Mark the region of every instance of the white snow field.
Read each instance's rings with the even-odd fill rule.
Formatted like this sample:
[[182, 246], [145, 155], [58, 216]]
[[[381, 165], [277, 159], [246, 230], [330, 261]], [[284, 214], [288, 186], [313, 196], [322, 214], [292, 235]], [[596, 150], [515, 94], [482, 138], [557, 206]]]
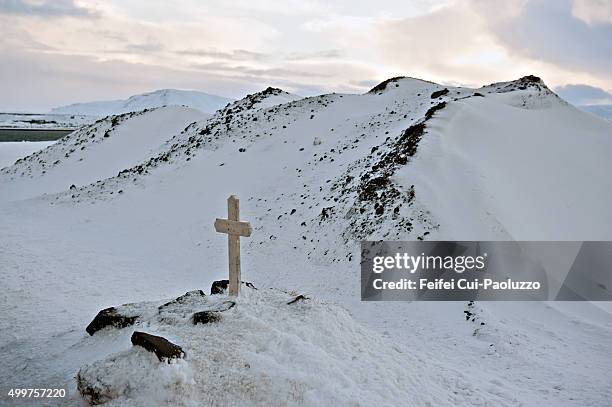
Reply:
[[[188, 108], [159, 109], [132, 117], [110, 118], [74, 133], [48, 149], [0, 171], [0, 344], [2, 397], [10, 387], [67, 387], [71, 395], [60, 404], [83, 405], [73, 376], [86, 365], [121, 389], [109, 405], [233, 405], [532, 406], [609, 406], [612, 395], [612, 315], [589, 303], [517, 302], [380, 302], [360, 302], [359, 240], [366, 239], [410, 240], [477, 239], [611, 240], [612, 236], [612, 161], [612, 125], [563, 102], [536, 77], [528, 77], [475, 89], [451, 88], [412, 78], [393, 78], [363, 95], [332, 94], [300, 99], [271, 88], [234, 103], [207, 119], [192, 118]], [[214, 218], [226, 216], [226, 198], [233, 193], [241, 199], [241, 218], [252, 223], [253, 236], [241, 239], [243, 279], [254, 283], [260, 290], [243, 295], [220, 323], [168, 331], [154, 322], [136, 328], [162, 334], [188, 350], [185, 360], [161, 367], [150, 354], [131, 346], [129, 339], [134, 328], [101, 331], [90, 337], [83, 330], [100, 309], [125, 303], [173, 298], [193, 289], [207, 290], [213, 280], [227, 278], [226, 237], [213, 231]], [[288, 307], [283, 294], [268, 288], [293, 291], [313, 299]], [[235, 390], [227, 391], [233, 376], [239, 382]], [[474, 321], [464, 319], [468, 307], [475, 315]], [[103, 368], [106, 357], [117, 367]], [[155, 133], [168, 120], [169, 128]]]
[[16, 162], [19, 159], [23, 158], [47, 147], [53, 144], [55, 141], [44, 141], [40, 142], [0, 142], [0, 168], [8, 167]]
[[103, 116], [120, 114], [139, 111], [164, 106], [181, 106], [193, 108], [205, 113], [213, 113], [233, 100], [230, 99], [198, 91], [170, 89], [162, 89], [132, 96], [124, 100], [101, 101], [77, 103], [52, 109], [50, 113], [55, 114], [61, 114], [97, 116]]
[[22, 129], [26, 128], [39, 129], [72, 129], [95, 121], [95, 117], [84, 115], [62, 114], [36, 113], [6, 113], [0, 112], [0, 128], [17, 128]]

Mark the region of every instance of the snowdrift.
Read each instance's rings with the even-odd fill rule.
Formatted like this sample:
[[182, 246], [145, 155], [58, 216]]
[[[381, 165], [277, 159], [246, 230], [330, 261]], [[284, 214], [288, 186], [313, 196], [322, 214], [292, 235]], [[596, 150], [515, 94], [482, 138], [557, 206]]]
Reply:
[[[5, 196], [10, 199], [21, 199], [45, 193], [59, 192], [73, 186], [82, 186], [117, 175], [119, 171], [129, 168], [157, 152], [167, 141], [181, 133], [190, 124], [210, 116], [196, 110], [183, 107], [164, 107], [156, 109], [107, 117], [79, 129], [44, 149], [17, 161], [13, 166], [0, 170], [3, 178], [0, 182], [7, 188]], [[14, 182], [17, 178], [20, 182]]]
[[[152, 353], [139, 346], [126, 345], [125, 349], [81, 368], [78, 374], [79, 387], [88, 401], [107, 406], [138, 405], [274, 406], [285, 405], [368, 405], [372, 403], [383, 406], [410, 405], [455, 405], [459, 398], [444, 394], [443, 386], [417, 369], [423, 362], [401, 350], [392, 343], [357, 323], [340, 307], [308, 298], [295, 300], [297, 296], [276, 290], [255, 290], [244, 287], [234, 306], [220, 313], [219, 319], [210, 323], [194, 325], [192, 313], [205, 309], [214, 309], [228, 302], [225, 295], [205, 296], [192, 292], [164, 305], [156, 303], [131, 304], [132, 308], [150, 314], [139, 319], [134, 328], [125, 328], [116, 336], [114, 327], [99, 331], [83, 342], [100, 342], [110, 335], [117, 341], [128, 344], [133, 330], [142, 331], [167, 338], [182, 347], [186, 354], [185, 359], [165, 359], [161, 361]], [[428, 390], [425, 395], [422, 390], [425, 386]]]
[[537, 98], [533, 95], [513, 92], [455, 101], [439, 112], [427, 125], [428, 133], [419, 143], [418, 154], [411, 163], [397, 172], [395, 181], [405, 189], [415, 184], [417, 199], [430, 211], [433, 222], [439, 226], [433, 235], [458, 240], [607, 240], [612, 236], [608, 225], [612, 220], [612, 181], [607, 173], [609, 157], [612, 152], [612, 126], [552, 97]]

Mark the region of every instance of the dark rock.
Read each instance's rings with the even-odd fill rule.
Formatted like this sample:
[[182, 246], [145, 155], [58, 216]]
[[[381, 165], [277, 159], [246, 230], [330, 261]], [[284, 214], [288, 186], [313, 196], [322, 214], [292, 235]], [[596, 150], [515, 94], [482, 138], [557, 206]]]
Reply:
[[217, 322], [221, 320], [221, 313], [233, 308], [237, 304], [233, 301], [224, 301], [223, 303], [217, 304], [211, 309], [204, 311], [197, 312], [192, 315], [192, 321], [195, 326], [199, 323], [205, 324]]
[[435, 99], [439, 97], [443, 96], [449, 93], [448, 87], [444, 89], [438, 91], [434, 91], [431, 95], [431, 99]]
[[299, 301], [304, 301], [308, 299], [310, 299], [309, 298], [303, 295], [299, 295], [287, 303], [289, 305], [293, 304]]
[[[221, 294], [227, 290], [229, 286], [229, 280], [225, 279], [226, 280], [217, 280], [212, 283], [211, 288], [211, 295], [220, 294]], [[241, 284], [253, 289], [257, 289], [256, 288], [252, 283], [242, 281]]]
[[402, 79], [406, 77], [399, 76], [398, 77], [394, 77], [386, 80], [373, 87], [373, 88], [368, 91], [368, 93], [373, 94], [371, 93], [376, 93], [384, 91], [390, 83], [398, 82], [401, 78]]
[[197, 312], [193, 314], [192, 319], [194, 326], [200, 323], [203, 324], [218, 322], [222, 319], [220, 311], [200, 311], [202, 312]]
[[90, 405], [97, 405], [105, 403], [111, 400], [111, 398], [98, 388], [91, 384], [82, 376], [80, 370], [76, 376], [77, 385], [77, 389], [81, 395], [87, 402]]
[[530, 83], [538, 83], [542, 82], [541, 78], [538, 77], [534, 75], [528, 75], [519, 79], [519, 81]]
[[425, 120], [429, 120], [433, 116], [435, 112], [442, 109], [446, 106], [446, 102], [442, 102], [432, 107], [426, 112], [425, 116]]
[[390, 182], [387, 177], [381, 176], [382, 177], [377, 177], [364, 182], [360, 186], [359, 199], [363, 201], [374, 200], [377, 196], [377, 191], [381, 189], [385, 186]]
[[109, 327], [122, 328], [133, 325], [139, 316], [131, 316], [123, 315], [114, 307], [110, 307], [99, 312], [86, 328], [87, 333], [91, 335], [104, 328]]
[[132, 334], [131, 341], [134, 346], [140, 346], [151, 352], [154, 352], [160, 361], [173, 358], [183, 358], [185, 354], [181, 347], [173, 343], [162, 337], [142, 332], [136, 331]]
[[333, 206], [331, 207], [324, 207], [321, 212], [320, 215], [320, 219], [323, 220], [330, 218], [330, 216], [333, 212], [334, 208]]

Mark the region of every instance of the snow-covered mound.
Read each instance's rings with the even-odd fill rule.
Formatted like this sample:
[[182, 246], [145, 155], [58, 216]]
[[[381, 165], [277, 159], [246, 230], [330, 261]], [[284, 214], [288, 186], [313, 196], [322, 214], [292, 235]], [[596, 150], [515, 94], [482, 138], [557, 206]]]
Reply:
[[[16, 380], [29, 385], [63, 382], [75, 393], [73, 376], [80, 366], [101, 357], [94, 351], [66, 355], [65, 348], [82, 350], [82, 329], [99, 309], [115, 304], [168, 297], [226, 276], [226, 240], [213, 230], [214, 217], [225, 216], [227, 195], [236, 194], [241, 200], [241, 218], [252, 223], [253, 236], [241, 240], [243, 276], [259, 285], [305, 292], [345, 306], [357, 321], [393, 341], [404, 354], [427, 360], [418, 365], [421, 377], [439, 377], [417, 389], [424, 400], [454, 401], [456, 405], [604, 405], [611, 397], [609, 369], [612, 359], [612, 317], [591, 304], [499, 303], [360, 303], [359, 298], [359, 239], [523, 239], [612, 239], [612, 185], [608, 174], [612, 173], [612, 125], [563, 102], [536, 77], [527, 77], [476, 89], [448, 87], [412, 78], [395, 78], [362, 95], [333, 94], [278, 101], [279, 90], [260, 92], [226, 107], [211, 118], [175, 127], [177, 131], [159, 138], [167, 141], [116, 166], [110, 152], [102, 169], [60, 172], [53, 188], [45, 186], [47, 174], [34, 161], [55, 162], [64, 151], [45, 150], [28, 165], [19, 164], [0, 172], [0, 253], [0, 277], [7, 293], [0, 305], [0, 343], [7, 343], [0, 381]], [[134, 124], [130, 134], [146, 133], [151, 125], [135, 116], [121, 125]], [[365, 351], [387, 357], [387, 344]], [[466, 322], [464, 311], [469, 307], [480, 319]], [[443, 383], [449, 390], [440, 398], [433, 383]], [[379, 386], [393, 388], [392, 380], [381, 377]]]
[[[431, 238], [440, 237], [463, 240], [608, 240], [612, 234], [606, 224], [612, 221], [612, 183], [607, 172], [612, 169], [607, 163], [612, 152], [612, 125], [589, 116], [569, 105], [551, 98], [539, 99], [534, 96], [513, 92], [463, 100], [450, 104], [428, 123], [428, 132], [419, 145], [419, 152], [411, 163], [397, 172], [396, 183], [406, 188], [415, 185], [417, 200], [428, 209], [435, 224], [439, 225]], [[526, 104], [532, 103], [530, 109], [520, 108]]]
[[199, 110], [206, 113], [213, 113], [224, 106], [232, 100], [223, 97], [198, 91], [194, 91], [171, 89], [163, 89], [151, 92], [135, 95], [123, 100], [100, 101], [84, 103], [77, 103], [52, 109], [50, 113], [59, 114], [81, 115], [100, 116], [98, 117], [134, 112], [164, 106], [184, 106]]
[[[456, 406], [483, 395], [457, 395], [447, 392], [441, 378], [428, 373], [432, 367], [419, 357], [403, 351], [391, 341], [359, 324], [342, 308], [309, 298], [295, 301], [297, 297], [277, 290], [252, 290], [245, 287], [233, 306], [228, 309], [225, 295], [204, 296], [187, 294], [178, 300], [161, 305], [156, 303], [131, 304], [142, 312], [150, 309], [149, 316], [138, 320], [135, 326], [122, 329], [118, 335], [113, 328], [107, 328], [84, 340], [79, 346], [88, 347], [107, 342], [115, 353], [82, 367], [78, 374], [79, 387], [89, 400], [103, 402], [105, 406], [141, 405], [264, 406], [299, 405], [304, 406], [343, 405], [379, 405], [383, 406], [414, 405]], [[133, 331], [141, 331], [166, 338], [183, 349], [186, 355], [184, 359], [161, 361], [152, 353], [139, 346], [132, 346], [129, 339]], [[228, 310], [215, 313], [217, 320], [194, 325], [192, 315], [202, 310], [219, 308]], [[493, 396], [502, 404], [506, 401], [504, 396]]]
[[[210, 116], [196, 110], [183, 107], [165, 107], [156, 109], [107, 117], [73, 132], [45, 149], [18, 160], [13, 166], [0, 170], [3, 177], [0, 181], [8, 199], [21, 199], [42, 194], [63, 191], [74, 185], [75, 187], [85, 185], [114, 176], [123, 169], [130, 168], [158, 151], [163, 144], [186, 128], [191, 123], [205, 119]], [[14, 182], [17, 178], [21, 182]]]

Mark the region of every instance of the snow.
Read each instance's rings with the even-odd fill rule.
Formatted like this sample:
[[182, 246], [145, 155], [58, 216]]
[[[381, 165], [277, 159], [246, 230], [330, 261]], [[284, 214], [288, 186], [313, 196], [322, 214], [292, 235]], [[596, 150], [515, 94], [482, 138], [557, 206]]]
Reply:
[[7, 167], [15, 163], [15, 161], [52, 145], [55, 141], [46, 141], [42, 142], [0, 142], [0, 168]]
[[28, 113], [0, 113], [0, 128], [17, 128], [22, 129], [26, 128], [39, 129], [69, 129], [76, 128], [82, 125], [91, 123], [93, 121], [90, 116], [69, 114], [50, 114]]
[[83, 103], [77, 103], [52, 109], [50, 113], [59, 114], [74, 114], [94, 116], [99, 117], [139, 111], [152, 108], [164, 106], [184, 106], [199, 110], [205, 113], [213, 113], [224, 106], [232, 100], [230, 99], [198, 91], [181, 90], [173, 89], [163, 89], [131, 96], [127, 99], [123, 100], [99, 101]]
[[[473, 89], [449, 87], [446, 95], [433, 99], [430, 95], [444, 86], [405, 77], [389, 83], [383, 90], [362, 95], [334, 94], [279, 102], [276, 89], [246, 98], [207, 119], [192, 118], [188, 109], [156, 110], [124, 119], [105, 140], [103, 134], [113, 126], [110, 119], [81, 130], [94, 140], [70, 153], [79, 137], [73, 137], [0, 172], [0, 280], [0, 339], [3, 364], [0, 382], [26, 387], [49, 383], [67, 387], [72, 395], [67, 404], [78, 405], [74, 376], [81, 367], [125, 351], [120, 363], [150, 365], [142, 353], [130, 347], [128, 329], [87, 337], [83, 329], [100, 309], [124, 303], [172, 298], [227, 276], [226, 239], [213, 231], [214, 218], [226, 216], [226, 197], [233, 192], [241, 199], [241, 218], [252, 223], [253, 236], [241, 240], [243, 279], [254, 282], [263, 297], [248, 298], [208, 338], [220, 347], [229, 346], [239, 357], [217, 368], [229, 370], [234, 362], [253, 362], [244, 377], [263, 390], [244, 405], [286, 400], [288, 385], [282, 378], [294, 379], [303, 398], [286, 404], [305, 405], [342, 404], [348, 394], [389, 406], [402, 397], [416, 405], [506, 405], [606, 406], [611, 398], [612, 315], [588, 303], [475, 303], [476, 322], [463, 318], [467, 303], [363, 303], [359, 301], [359, 239], [429, 239], [610, 239], [610, 145], [612, 125], [562, 102], [540, 82], [530, 79]], [[234, 369], [221, 378], [202, 361], [187, 359], [185, 364], [151, 373], [153, 382], [177, 383], [190, 389], [183, 394], [200, 405], [203, 397], [222, 398], [223, 392], [204, 392], [207, 377], [222, 386]], [[314, 300], [289, 309], [267, 288], [293, 290]], [[426, 127], [413, 155], [405, 131], [423, 121]], [[159, 115], [160, 124], [183, 117], [147, 141], [156, 128], [148, 115]], [[369, 195], [367, 179], [388, 175], [388, 181]], [[189, 330], [167, 332], [183, 344], [190, 348]], [[222, 343], [244, 324], [243, 341]], [[122, 396], [146, 403], [146, 392]], [[301, 389], [317, 385], [323, 390], [319, 397]], [[234, 394], [230, 401], [240, 406], [246, 392]], [[181, 392], [163, 391], [159, 397], [181, 397]], [[294, 315], [308, 305], [312, 314]], [[426, 121], [428, 110], [441, 105]], [[214, 350], [204, 347], [201, 358]], [[366, 389], [355, 383], [374, 383]], [[385, 210], [376, 215], [375, 205]]]
[[124, 100], [100, 101], [73, 104], [52, 109], [50, 113], [0, 113], [0, 127], [7, 128], [66, 129], [76, 129], [84, 125], [90, 124], [101, 118], [108, 116], [134, 112], [166, 106], [187, 107], [198, 110], [203, 113], [211, 114], [233, 101], [223, 97], [202, 92], [171, 89], [163, 89], [131, 96]]
[[62, 191], [73, 185], [77, 186], [86, 185], [115, 175], [120, 171], [135, 165], [156, 152], [164, 144], [190, 124], [210, 116], [193, 109], [182, 107], [165, 107], [152, 110], [109, 117], [100, 120], [92, 125], [83, 127], [45, 149], [12, 167], [13, 173], [25, 179], [15, 184], [10, 178], [5, 190], [11, 198], [26, 198], [43, 193], [50, 193]]
[[[442, 225], [431, 239], [482, 240], [606, 240], [610, 238], [609, 224], [612, 220], [612, 180], [604, 169], [612, 151], [612, 138], [609, 124], [589, 117], [571, 106], [560, 104], [543, 109], [517, 109], [509, 99], [517, 95], [503, 94], [481, 98], [473, 98], [457, 101], [436, 115], [428, 126], [430, 130], [419, 147], [419, 152], [412, 165], [404, 167], [397, 176], [404, 186], [416, 184], [418, 200], [436, 216], [433, 222]], [[530, 129], [539, 129], [535, 138]], [[517, 194], [530, 198], [517, 200]]]
[[[156, 316], [142, 320], [136, 327], [122, 330], [121, 334], [125, 349], [83, 368], [79, 374], [87, 385], [114, 396], [107, 405], [158, 405], [165, 402], [174, 405], [251, 405], [258, 406], [281, 405], [364, 405], [374, 403], [378, 405], [426, 405], [442, 405], [452, 403], [454, 396], [446, 394], [442, 380], [427, 373], [425, 361], [401, 350], [390, 341], [356, 323], [347, 311], [335, 305], [309, 299], [287, 305], [296, 296], [274, 290], [252, 290], [245, 287], [235, 307], [221, 313], [221, 322], [193, 325], [187, 313], [182, 319], [168, 323]], [[176, 360], [160, 364], [155, 356], [129, 344], [129, 337], [134, 330], [142, 330], [169, 338], [186, 352], [186, 360]], [[81, 346], [100, 341], [115, 333], [102, 331], [82, 341]], [[211, 307], [226, 300], [225, 295], [207, 297], [198, 307]], [[425, 384], [429, 385], [430, 395], [416, 391]]]

